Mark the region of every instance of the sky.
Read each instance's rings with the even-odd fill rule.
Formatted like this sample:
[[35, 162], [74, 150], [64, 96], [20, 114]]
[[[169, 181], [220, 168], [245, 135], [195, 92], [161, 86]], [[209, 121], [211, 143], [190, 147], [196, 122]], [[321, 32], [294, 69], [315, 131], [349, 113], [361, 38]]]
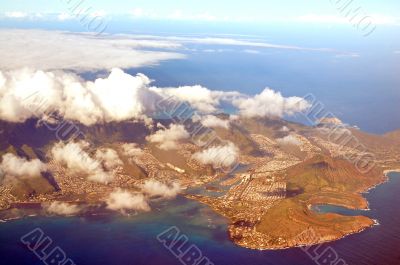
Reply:
[[128, 15], [133, 18], [150, 19], [173, 19], [190, 20], [227, 21], [282, 22], [312, 22], [343, 23], [343, 12], [337, 9], [348, 4], [348, 11], [357, 9], [365, 15], [373, 17], [376, 24], [400, 24], [398, 12], [400, 8], [400, 0], [386, 0], [382, 1], [368, 0], [321, 0], [317, 1], [303, 0], [282, 0], [278, 1], [264, 0], [255, 0], [239, 1], [221, 0], [217, 1], [211, 0], [142, 0], [128, 1], [116, 0], [112, 1], [104, 0], [38, 0], [34, 1], [28, 0], [19, 0], [7, 1], [3, 0], [0, 5], [0, 13], [2, 17], [22, 19], [29, 16], [43, 19], [48, 14], [65, 14], [64, 19], [70, 8], [82, 1], [81, 6], [90, 9], [98, 14], [111, 16]]

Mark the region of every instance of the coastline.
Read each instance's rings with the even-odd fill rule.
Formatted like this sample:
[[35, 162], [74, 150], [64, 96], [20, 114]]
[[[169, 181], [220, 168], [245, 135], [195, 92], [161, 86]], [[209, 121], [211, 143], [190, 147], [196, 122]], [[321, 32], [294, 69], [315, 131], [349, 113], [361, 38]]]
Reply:
[[[301, 244], [289, 246], [276, 246], [264, 247], [247, 245], [243, 245], [239, 243], [234, 240], [230, 239], [234, 244], [244, 248], [249, 249], [264, 251], [271, 250], [280, 250], [310, 246], [331, 242], [337, 241], [347, 237], [351, 235], [360, 233], [374, 226], [380, 226], [378, 219], [370, 219], [374, 222], [372, 224], [355, 230], [342, 235], [340, 237], [327, 239], [323, 237], [317, 242], [311, 242], [308, 244]], [[400, 169], [394, 169], [392, 170], [386, 170], [383, 172], [385, 177], [387, 177], [387, 179], [369, 188], [368, 191], [372, 190], [381, 185], [389, 181], [389, 173], [400, 173]], [[188, 196], [183, 196], [188, 199], [193, 200], [206, 205], [209, 207], [211, 206], [206, 203], [204, 203], [192, 197]], [[223, 215], [223, 212], [220, 212], [213, 209], [214, 211], [228, 220], [230, 219]], [[20, 218], [11, 218], [7, 220], [0, 220], [0, 222], [6, 222], [14, 220]], [[19, 203], [18, 206], [22, 206], [24, 208], [25, 203]], [[310, 209], [312, 205], [310, 203], [306, 208]], [[32, 204], [34, 205], [36, 203], [26, 203], [27, 205]], [[19, 208], [21, 207], [17, 207], [15, 208]], [[358, 209], [361, 210], [363, 209]]]
[[[265, 248], [255, 248], [258, 250], [264, 251], [269, 250], [280, 250], [294, 248], [309, 247], [325, 243], [334, 242], [355, 234], [361, 233], [366, 230], [375, 226], [379, 226], [381, 225], [378, 219], [370, 219], [374, 222], [371, 225], [360, 229], [360, 230], [350, 232], [346, 234], [339, 238], [330, 240], [322, 240], [318, 242], [309, 244], [300, 244], [296, 246], [280, 248], [275, 247]], [[383, 171], [385, 178], [386, 179], [379, 183], [378, 183], [371, 187], [366, 191], [361, 193], [362, 194], [366, 194], [378, 187], [386, 183], [390, 182], [390, 179], [389, 174], [392, 173], [399, 173], [400, 175], [400, 169], [392, 169]], [[369, 207], [369, 202], [370, 201], [366, 200], [368, 204], [368, 209], [356, 209], [362, 211], [366, 211], [370, 210]], [[310, 204], [306, 206], [310, 211], [314, 205]], [[251, 249], [255, 249], [247, 246], [240, 246]]]
[[[320, 236], [318, 240], [314, 241], [314, 239], [312, 239], [307, 243], [303, 241], [301, 244], [295, 244], [295, 242], [288, 242], [289, 245], [284, 246], [279, 244], [274, 246], [273, 244], [269, 246], [261, 245], [255, 241], [243, 243], [231, 237], [231, 241], [237, 245], [248, 249], [261, 250], [259, 251], [268, 250], [280, 250], [293, 248], [297, 248], [307, 246], [311, 246], [331, 242], [337, 241], [352, 235], [360, 233], [366, 230], [375, 226], [379, 226], [381, 224], [377, 218], [371, 218], [361, 215], [358, 217], [364, 217], [370, 221], [363, 224], [359, 223], [358, 228], [354, 227], [354, 229], [336, 237], [332, 235]], [[364, 191], [358, 193], [361, 195], [366, 194], [378, 187], [390, 181], [389, 173], [400, 173], [400, 169], [392, 169], [390, 170], [386, 170], [383, 172], [381, 180], [379, 182], [368, 188]], [[369, 205], [370, 205], [369, 201], [365, 199], [367, 206], [366, 208], [358, 207], [359, 208], [349, 207], [343, 204], [342, 207], [343, 207], [355, 210], [364, 211], [369, 211], [370, 209]], [[261, 238], [266, 236], [259, 232], [254, 231], [252, 237]], [[309, 204], [305, 207], [309, 210], [312, 210], [313, 204]], [[223, 214], [220, 211], [219, 214]], [[261, 242], [261, 240], [258, 241]]]
[[334, 242], [345, 238], [352, 235], [360, 233], [374, 226], [376, 226], [380, 225], [378, 221], [374, 220], [373, 219], [374, 223], [369, 226], [368, 226], [356, 231], [342, 235], [340, 238], [324, 240], [320, 240], [320, 241], [307, 244], [299, 244], [291, 246], [281, 247], [269, 247], [265, 248], [259, 247], [256, 248], [246, 245], [237, 244], [235, 241], [231, 241], [234, 243], [239, 246], [244, 248], [253, 250], [266, 251], [271, 250], [269, 251], [281, 250], [285, 250], [289, 249], [306, 247], [310, 247], [323, 244], [328, 243]]
[[385, 170], [383, 171], [384, 175], [388, 177], [388, 174], [393, 173], [399, 173], [400, 175], [400, 169], [388, 169], [390, 170]]

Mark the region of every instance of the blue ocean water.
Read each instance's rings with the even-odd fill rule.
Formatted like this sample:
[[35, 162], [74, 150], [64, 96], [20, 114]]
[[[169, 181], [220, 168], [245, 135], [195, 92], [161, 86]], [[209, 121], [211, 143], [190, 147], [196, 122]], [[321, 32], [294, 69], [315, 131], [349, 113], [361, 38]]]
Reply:
[[[400, 46], [400, 34], [394, 34], [399, 28], [381, 27], [374, 34], [367, 38], [362, 37], [350, 27], [327, 27], [315, 25], [311, 28], [303, 25], [287, 27], [283, 25], [212, 25], [205, 26], [188, 24], [184, 25], [144, 27], [144, 33], [158, 35], [165, 29], [164, 34], [169, 36], [180, 35], [195, 38], [212, 37], [241, 39], [249, 41], [294, 46], [317, 49], [322, 48], [330, 49], [330, 52], [320, 51], [295, 50], [239, 46], [193, 44], [185, 43], [186, 50], [177, 51], [186, 54], [186, 59], [164, 62], [156, 66], [129, 70], [133, 75], [140, 71], [155, 80], [154, 85], [161, 86], [201, 85], [216, 90], [234, 90], [253, 95], [261, 92], [265, 87], [269, 87], [287, 96], [298, 96], [302, 97], [311, 93], [324, 105], [326, 112], [331, 112], [346, 123], [357, 126], [366, 131], [374, 133], [383, 133], [400, 128], [400, 116], [395, 114], [399, 112], [400, 92], [400, 76], [398, 72], [400, 65], [400, 55], [397, 51]], [[116, 25], [113, 30], [117, 32], [125, 29], [127, 33], [133, 32], [134, 24], [129, 31], [129, 23]]]
[[[195, 244], [210, 261], [217, 265], [266, 265], [270, 264], [279, 265], [304, 265], [317, 264], [304, 252], [298, 248], [276, 251], [260, 251], [244, 249], [236, 246], [229, 241], [226, 231], [226, 220], [211, 211], [208, 207], [183, 198], [178, 198], [174, 201], [155, 203], [152, 212], [129, 217], [116, 215], [108, 215], [64, 218], [56, 217], [29, 217], [0, 224], [0, 242], [1, 264], [28, 265], [36, 265], [43, 264], [25, 245], [20, 242], [20, 237], [37, 228], [41, 228], [45, 234], [53, 240], [53, 246], [60, 246], [76, 264], [92, 265], [96, 264], [169, 265], [181, 264], [179, 260], [157, 240], [156, 236], [172, 226], [176, 226], [182, 233], [188, 236], [188, 245]], [[371, 210], [364, 214], [379, 220], [379, 224], [361, 233], [349, 236], [341, 240], [323, 245], [324, 249], [331, 246], [347, 264], [363, 265], [393, 265], [400, 264], [400, 256], [399, 252], [400, 244], [400, 211], [398, 207], [400, 200], [398, 193], [400, 186], [400, 174], [394, 173], [390, 175], [390, 181], [374, 189], [366, 196], [370, 203]]]
[[[187, 52], [187, 58], [183, 60], [164, 62], [158, 66], [138, 69], [128, 69], [131, 74], [141, 72], [155, 80], [154, 85], [162, 87], [174, 87], [188, 85], [201, 85], [211, 89], [229, 91], [233, 90], [252, 95], [259, 93], [266, 87], [279, 91], [285, 96], [296, 96], [303, 97], [311, 93], [320, 102], [324, 105], [324, 112], [331, 112], [346, 123], [360, 127], [364, 131], [380, 134], [400, 128], [400, 115], [393, 115], [399, 111], [400, 93], [400, 76], [395, 72], [400, 66], [400, 56], [386, 53], [382, 55], [387, 63], [380, 65], [379, 60], [374, 53], [363, 51], [359, 57], [340, 57], [333, 53], [298, 51], [291, 51], [275, 49], [256, 49], [258, 53], [252, 54], [246, 53], [245, 49], [254, 49], [248, 47], [235, 48], [229, 47], [201, 46], [197, 52]], [[207, 49], [213, 50], [226, 49], [219, 52], [202, 52]], [[319, 47], [331, 47], [327, 44]]]

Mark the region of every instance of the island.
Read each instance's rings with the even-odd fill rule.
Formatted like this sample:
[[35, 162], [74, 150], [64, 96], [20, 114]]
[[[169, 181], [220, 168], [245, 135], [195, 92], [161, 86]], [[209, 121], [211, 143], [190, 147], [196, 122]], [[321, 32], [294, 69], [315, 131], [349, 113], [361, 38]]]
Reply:
[[[223, 113], [217, 118], [229, 122], [229, 126], [214, 127], [212, 131], [222, 142], [208, 145], [206, 150], [215, 150], [223, 142], [227, 146], [236, 145], [235, 163], [230, 163], [230, 167], [216, 167], [214, 161], [203, 160], [204, 148], [196, 143], [198, 138], [207, 138], [210, 130], [200, 131], [195, 138], [184, 137], [176, 141], [177, 147], [170, 149], [166, 144], [155, 141], [158, 127], [173, 128], [174, 121], [165, 119], [156, 121], [150, 126], [142, 122], [124, 122], [89, 126], [79, 125], [79, 130], [85, 135], [85, 139], [74, 139], [66, 143], [60, 143], [56, 136], [44, 126], [38, 126], [38, 120], [30, 120], [24, 123], [13, 123], [1, 122], [2, 132], [0, 140], [1, 156], [11, 154], [27, 161], [39, 160], [46, 164], [46, 170], [35, 176], [9, 176], [6, 171], [1, 174], [0, 197], [0, 209], [4, 210], [31, 205], [45, 206], [55, 202], [76, 205], [93, 205], [110, 208], [110, 194], [119, 189], [142, 195], [143, 204], [134, 211], [149, 210], [151, 205], [144, 204], [153, 197], [171, 198], [178, 194], [207, 205], [229, 221], [228, 231], [230, 239], [237, 245], [251, 249], [270, 250], [317, 244], [340, 239], [348, 235], [360, 232], [374, 225], [375, 221], [365, 216], [346, 216], [333, 213], [321, 213], [314, 211], [313, 206], [322, 204], [341, 206], [351, 209], [368, 209], [368, 202], [362, 194], [387, 180], [386, 172], [400, 167], [400, 131], [389, 133], [385, 135], [373, 135], [341, 123], [339, 119], [321, 120], [315, 127], [273, 118], [233, 118]], [[98, 158], [102, 162], [93, 168], [96, 174], [83, 169], [73, 168], [58, 151], [67, 149], [73, 143], [83, 150], [88, 158]], [[182, 125], [188, 130], [199, 125], [198, 121]]]

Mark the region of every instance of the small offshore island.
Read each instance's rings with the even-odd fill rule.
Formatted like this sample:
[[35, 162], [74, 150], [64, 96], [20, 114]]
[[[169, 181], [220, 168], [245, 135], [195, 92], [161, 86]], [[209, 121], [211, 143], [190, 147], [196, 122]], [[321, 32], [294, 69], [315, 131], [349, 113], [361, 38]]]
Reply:
[[[119, 123], [79, 128], [84, 132], [86, 144], [80, 146], [89, 157], [95, 157], [97, 150], [113, 150], [114, 167], [106, 159], [100, 167], [114, 178], [111, 182], [92, 181], [89, 172], [72, 170], [68, 164], [54, 156], [55, 148], [66, 148], [58, 143], [51, 132], [31, 121], [21, 124], [2, 123], [2, 154], [16, 154], [28, 160], [39, 159], [48, 163], [46, 174], [27, 178], [21, 176], [11, 181], [9, 177], [3, 177], [0, 187], [0, 209], [5, 210], [35, 204], [47, 210], [54, 201], [74, 206], [77, 214], [84, 214], [91, 206], [109, 208], [110, 195], [118, 188], [138, 195], [146, 185], [152, 185], [153, 193], [148, 190], [139, 199], [150, 202], [134, 209], [135, 212], [149, 211], [153, 197], [171, 198], [177, 193], [206, 205], [229, 220], [228, 234], [233, 243], [246, 248], [264, 250], [274, 250], [321, 243], [340, 239], [348, 235], [360, 232], [374, 225], [376, 221], [364, 216], [346, 216], [333, 213], [322, 214], [312, 210], [313, 205], [334, 205], [354, 209], [368, 210], [368, 203], [362, 194], [387, 180], [386, 172], [400, 167], [400, 131], [380, 136], [365, 133], [361, 131], [332, 121], [311, 127], [279, 119], [261, 118], [242, 118], [230, 119], [229, 115], [219, 115], [218, 119], [229, 122], [229, 126], [214, 128], [219, 138], [235, 144], [240, 151], [236, 160], [242, 169], [229, 174], [208, 164], [195, 159], [194, 154], [201, 152], [201, 148], [186, 138], [177, 141], [179, 148], [174, 150], [166, 150], [148, 139], [158, 125], [155, 120], [153, 128], [140, 123]], [[162, 120], [163, 128], [171, 127], [172, 121]], [[163, 187], [164, 193], [154, 193], [155, 187]], [[352, 140], [343, 145], [343, 137]], [[181, 188], [177, 189], [173, 184], [178, 181]], [[194, 120], [188, 127], [198, 125]], [[205, 192], [191, 192], [200, 189]]]

